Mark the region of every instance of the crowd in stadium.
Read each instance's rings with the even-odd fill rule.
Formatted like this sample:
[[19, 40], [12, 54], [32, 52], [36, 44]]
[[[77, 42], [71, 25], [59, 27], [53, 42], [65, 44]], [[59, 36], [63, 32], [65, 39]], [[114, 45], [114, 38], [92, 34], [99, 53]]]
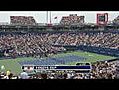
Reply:
[[77, 16], [77, 14], [69, 14], [71, 15], [62, 17], [61, 22], [60, 20], [60, 24], [65, 25], [77, 25], [85, 23], [84, 22], [84, 16]]
[[79, 34], [73, 33], [75, 34], [67, 33], [61, 34], [58, 38], [55, 44], [60, 45], [84, 45], [91, 46], [102, 47], [107, 48], [118, 49], [119, 47], [118, 39], [119, 37], [118, 33], [113, 34], [115, 33], [105, 33], [101, 32], [99, 33], [77, 33]]
[[39, 55], [46, 56], [51, 53], [55, 53], [54, 54], [60, 51], [64, 51], [66, 49], [62, 47], [55, 47], [51, 45], [83, 45], [92, 46], [108, 48], [117, 49], [119, 48], [119, 37], [118, 33], [105, 33], [101, 32], [99, 33], [66, 33], [60, 34], [62, 33], [50, 34], [51, 33], [43, 34], [37, 34], [31, 33], [20, 35], [12, 34], [4, 35], [0, 35], [0, 50], [4, 51], [4, 55], [7, 56], [13, 57], [22, 56], [30, 56]]
[[115, 62], [110, 62], [104, 61], [102, 62], [96, 62], [96, 63], [92, 65], [92, 69], [91, 73], [93, 78], [96, 79], [113, 79], [117, 78], [117, 63]]
[[46, 56], [49, 54], [58, 53], [56, 52], [61, 51], [65, 49], [62, 47], [54, 47], [51, 45], [50, 44], [50, 43], [47, 37], [47, 34], [43, 35], [42, 34], [40, 35], [33, 34], [17, 35], [12, 35], [8, 34], [10, 35], [1, 35], [0, 38], [0, 50], [4, 51], [4, 55], [7, 57], [14, 57], [14, 58], [18, 56], [39, 56], [37, 55], [41, 56], [39, 57]]
[[[0, 35], [0, 51], [3, 51], [5, 57], [10, 57], [15, 58], [19, 56], [30, 57], [28, 56], [38, 57], [36, 56], [42, 57], [46, 57], [52, 54], [55, 54], [61, 51], [65, 51], [66, 49], [61, 45], [82, 45], [91, 46], [101, 47], [115, 49], [119, 49], [119, 35], [118, 33], [114, 33], [108, 32], [109, 33], [100, 32], [94, 33], [92, 32], [88, 33], [84, 32], [76, 33], [71, 33], [68, 32], [64, 33], [47, 33], [45, 34], [41, 33], [33, 34], [35, 33], [19, 34], [14, 34]], [[100, 61], [92, 64], [92, 69], [90, 73], [76, 73], [75, 71], [69, 72], [66, 71], [62, 72], [51, 72], [45, 73], [47, 72], [32, 75], [28, 75], [28, 73], [24, 71], [19, 75], [17, 75], [13, 74], [10, 70], [6, 72], [2, 71], [0, 73], [0, 79], [113, 79], [118, 78], [117, 71], [117, 63], [115, 62], [111, 62], [103, 61], [105, 62]], [[11, 21], [11, 24], [20, 25], [35, 25], [36, 23], [36, 22], [33, 17], [19, 16], [12, 16], [10, 17]], [[84, 23], [84, 17], [82, 17], [82, 18], [76, 15], [71, 15], [67, 17], [63, 17], [60, 23], [63, 24], [82, 23], [80, 22]], [[60, 45], [62, 46], [61, 47], [57, 47], [53, 45]]]
[[90, 72], [88, 73], [80, 73], [73, 71], [59, 71], [47, 72], [45, 71], [30, 75], [26, 72], [24, 71], [19, 75], [18, 76], [14, 75], [11, 71], [3, 72], [0, 73], [0, 79], [115, 79], [119, 78], [117, 76], [117, 63], [115, 61], [111, 62], [104, 61], [102, 62], [103, 61], [98, 62], [100, 61], [97, 62], [92, 64], [92, 68]]
[[20, 25], [35, 25], [36, 23], [35, 19], [31, 16], [10, 16], [11, 24]]

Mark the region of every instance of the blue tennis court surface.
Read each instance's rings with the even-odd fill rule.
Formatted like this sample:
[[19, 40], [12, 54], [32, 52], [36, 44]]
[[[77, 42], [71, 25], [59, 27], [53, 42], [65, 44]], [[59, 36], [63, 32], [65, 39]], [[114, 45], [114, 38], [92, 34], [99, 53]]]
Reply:
[[33, 65], [54, 65], [65, 64], [73, 62], [78, 62], [82, 60], [86, 60], [86, 58], [84, 57], [79, 56], [75, 55], [67, 55], [69, 56], [57, 57], [51, 57], [42, 59], [38, 59], [33, 61], [26, 61], [18, 62], [22, 65], [30, 65], [28, 64]]

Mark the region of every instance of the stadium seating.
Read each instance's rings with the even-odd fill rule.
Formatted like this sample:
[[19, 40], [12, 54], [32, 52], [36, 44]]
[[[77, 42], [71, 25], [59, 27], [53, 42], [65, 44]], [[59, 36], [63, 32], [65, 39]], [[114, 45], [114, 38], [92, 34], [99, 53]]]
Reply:
[[10, 16], [10, 18], [11, 22], [10, 20], [11, 24], [20, 25], [35, 25], [36, 23], [35, 19], [31, 16], [26, 17], [28, 16]]
[[[41, 57], [48, 56], [48, 54], [57, 54], [55, 53], [66, 51], [66, 48], [63, 47], [67, 46], [72, 47], [72, 46], [76, 46], [85, 51], [88, 51], [97, 53], [102, 54], [115, 56], [119, 56], [119, 50], [118, 52], [119, 46], [119, 33], [115, 32], [85, 32], [79, 33], [81, 32], [73, 33], [66, 32], [64, 33], [53, 33], [54, 32], [50, 33], [14, 33], [4, 33], [0, 34], [0, 51], [4, 51], [2, 54], [4, 53], [6, 58], [6, 56], [12, 57], [15, 56], [15, 57], [22, 56], [37, 56]], [[55, 46], [58, 45], [60, 46]], [[10, 55], [7, 55], [8, 54]]]
[[84, 22], [84, 16], [77, 16], [77, 14], [69, 14], [71, 15], [62, 17], [61, 22], [60, 20], [60, 24], [65, 25], [77, 25], [85, 23]]

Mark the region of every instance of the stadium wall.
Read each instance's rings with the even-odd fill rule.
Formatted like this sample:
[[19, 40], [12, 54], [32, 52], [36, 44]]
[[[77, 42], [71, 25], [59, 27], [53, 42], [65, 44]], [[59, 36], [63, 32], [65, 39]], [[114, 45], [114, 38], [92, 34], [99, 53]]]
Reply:
[[80, 50], [91, 52], [99, 54], [107, 55], [112, 56], [119, 57], [119, 50], [117, 49], [104, 48], [100, 47], [89, 46], [85, 46], [81, 45], [77, 48]]
[[[62, 46], [68, 50], [66, 51], [73, 51], [71, 50], [75, 51], [73, 50], [79, 50], [89, 52], [100, 54], [112, 56], [119, 57], [119, 50], [117, 49], [104, 48], [100, 47], [90, 46], [86, 46], [82, 45], [78, 46], [74, 46], [66, 45], [67, 46]], [[62, 45], [53, 45], [59, 47]]]

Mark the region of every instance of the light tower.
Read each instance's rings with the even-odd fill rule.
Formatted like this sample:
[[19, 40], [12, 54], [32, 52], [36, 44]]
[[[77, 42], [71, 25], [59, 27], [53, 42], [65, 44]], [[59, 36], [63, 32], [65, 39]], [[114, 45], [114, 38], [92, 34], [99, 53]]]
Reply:
[[51, 18], [51, 10], [50, 13], [50, 25], [52, 23]]
[[[51, 11], [47, 11], [46, 14], [46, 21], [48, 26], [52, 26], [52, 22], [51, 19], [52, 15], [51, 17]], [[49, 21], [50, 18], [50, 23]]]
[[48, 10], [46, 13], [46, 22], [48, 25]]

